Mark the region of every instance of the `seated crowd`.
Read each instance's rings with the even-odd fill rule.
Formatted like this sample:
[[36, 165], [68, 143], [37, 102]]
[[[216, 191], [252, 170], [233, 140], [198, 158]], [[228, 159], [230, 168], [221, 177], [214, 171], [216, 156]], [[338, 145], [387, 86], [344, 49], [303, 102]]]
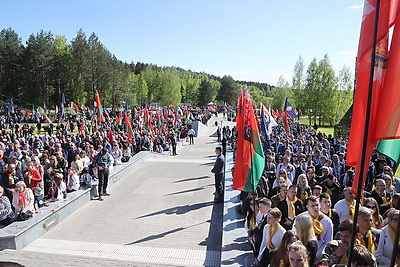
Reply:
[[[301, 125], [292, 124], [293, 134], [288, 136], [281, 126], [274, 128], [270, 143], [270, 147], [266, 152], [266, 162], [264, 172], [254, 195], [243, 191], [240, 195], [241, 203], [240, 211], [245, 217], [245, 228], [256, 259], [254, 266], [282, 267], [287, 266], [331, 266], [347, 263], [355, 210], [356, 201], [352, 189], [354, 170], [346, 165], [346, 141], [341, 138], [335, 138], [316, 132], [313, 128]], [[357, 220], [355, 246], [352, 252], [353, 266], [389, 266], [391, 259], [400, 212], [396, 207], [400, 197], [400, 179], [393, 175], [394, 162], [375, 151], [371, 158], [368, 175], [368, 180], [365, 185]], [[235, 143], [235, 130], [231, 138]], [[397, 264], [400, 264], [400, 257], [397, 257]]]
[[[113, 166], [128, 162], [132, 156], [141, 151], [148, 151], [161, 152], [171, 150], [176, 151], [177, 140], [186, 137], [190, 125], [184, 122], [184, 118], [164, 121], [162, 126], [158, 125], [157, 114], [151, 112], [151, 121], [144, 125], [140, 118], [130, 120], [132, 127], [132, 132], [126, 131], [126, 125], [117, 123], [118, 118], [110, 116], [97, 127], [97, 123], [86, 124], [85, 128], [77, 132], [65, 125], [73, 125], [73, 120], [62, 123], [55, 134], [51, 131], [43, 133], [34, 134], [28, 131], [22, 131], [22, 127], [16, 127], [17, 117], [7, 120], [9, 124], [2, 124], [0, 131], [0, 228], [7, 226], [15, 221], [28, 219], [38, 213], [42, 207], [56, 201], [62, 201], [67, 198], [69, 193], [77, 190], [90, 188], [98, 182], [98, 199], [102, 200], [101, 196], [108, 195], [107, 190], [108, 175]], [[201, 113], [193, 118], [207, 122], [208, 117]], [[77, 116], [74, 121], [81, 122], [85, 118]]]

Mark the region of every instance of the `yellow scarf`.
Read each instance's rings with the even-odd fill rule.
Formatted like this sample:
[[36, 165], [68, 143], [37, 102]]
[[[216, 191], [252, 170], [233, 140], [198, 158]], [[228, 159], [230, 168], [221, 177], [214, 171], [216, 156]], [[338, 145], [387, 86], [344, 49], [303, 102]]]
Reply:
[[313, 222], [313, 225], [314, 231], [316, 235], [321, 235], [323, 233], [324, 229], [324, 228], [321, 222], [318, 220], [320, 216], [324, 216], [320, 213], [318, 214], [317, 218], [314, 218], [309, 212], [309, 215]]
[[332, 190], [324, 185], [324, 186], [326, 189], [326, 191], [325, 192], [330, 195], [332, 195], [333, 191], [332, 193]]
[[376, 192], [382, 200], [383, 204], [388, 203], [387, 199], [386, 190], [384, 192], [383, 197], [377, 190], [376, 188], [375, 190]]
[[249, 230], [250, 228], [252, 232], [256, 227], [255, 224], [255, 221], [254, 216], [251, 216], [249, 224]]
[[294, 205], [297, 200], [297, 199], [296, 195], [293, 200], [294, 201], [290, 201], [288, 197], [289, 203], [289, 217], [294, 218], [296, 217], [295, 206], [296, 205]]
[[342, 257], [339, 263], [340, 264], [347, 264], [348, 259], [347, 254], [346, 252]]
[[395, 238], [396, 233], [395, 232], [393, 228], [389, 225], [388, 226], [389, 230], [391, 239], [393, 244], [394, 244]]
[[375, 255], [375, 245], [373, 241], [373, 236], [371, 231], [370, 229], [367, 233], [368, 237], [367, 243], [366, 245], [363, 236], [362, 237], [361, 233], [357, 233], [357, 237], [358, 243], [359, 241], [361, 245], [365, 246], [372, 255]]
[[269, 229], [269, 233], [268, 248], [270, 250], [275, 249], [274, 245], [272, 243], [272, 239], [274, 235], [275, 235], [279, 227], [278, 225], [275, 225], [275, 227], [271, 226], [273, 225], [268, 224]]
[[394, 208], [392, 201], [392, 199], [391, 199], [388, 204], [389, 204], [390, 208]]
[[348, 204], [349, 212], [349, 219], [354, 220], [354, 216], [355, 210], [354, 205], [354, 201], [352, 202], [351, 203], [346, 200], [345, 199], [347, 206]]
[[300, 198], [303, 202], [304, 201], [308, 198], [308, 194], [306, 190], [301, 190], [300, 194]]

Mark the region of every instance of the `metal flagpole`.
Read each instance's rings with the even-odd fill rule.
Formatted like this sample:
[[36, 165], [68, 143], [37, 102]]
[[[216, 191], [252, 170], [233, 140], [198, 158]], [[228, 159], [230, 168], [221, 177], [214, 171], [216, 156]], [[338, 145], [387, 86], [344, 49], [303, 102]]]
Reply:
[[362, 185], [363, 183], [363, 177], [367, 174], [364, 174], [365, 158], [371, 155], [366, 155], [367, 145], [366, 147], [369, 131], [369, 126], [370, 116], [372, 97], [373, 84], [374, 72], [375, 61], [376, 43], [378, 24], [380, 5], [380, 0], [376, 1], [375, 19], [373, 37], [371, 58], [370, 73], [369, 85], [368, 90], [368, 98], [367, 102], [364, 132], [361, 161], [357, 167], [357, 171], [360, 171], [359, 177], [356, 197], [356, 201], [354, 218], [352, 228], [352, 236], [350, 245], [349, 250], [349, 255], [348, 259], [347, 266], [351, 266], [352, 260], [352, 251], [354, 247], [357, 227], [358, 215], [360, 203]]

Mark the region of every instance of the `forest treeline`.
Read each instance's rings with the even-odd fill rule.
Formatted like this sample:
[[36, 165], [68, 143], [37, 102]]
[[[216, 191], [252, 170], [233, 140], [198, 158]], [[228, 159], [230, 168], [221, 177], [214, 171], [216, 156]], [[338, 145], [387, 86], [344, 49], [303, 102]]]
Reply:
[[220, 77], [202, 72], [195, 72], [177, 67], [158, 66], [150, 63], [136, 62], [127, 63], [120, 60], [105, 47], [94, 32], [88, 36], [81, 28], [77, 33], [76, 37], [69, 41], [62, 35], [54, 35], [50, 32], [42, 31], [30, 35], [24, 45], [21, 38], [12, 28], [0, 31], [0, 98], [4, 103], [10, 98], [14, 103], [28, 108], [32, 105], [54, 108], [60, 101], [63, 92], [68, 102], [72, 101], [80, 105], [92, 106], [96, 90], [100, 94], [104, 107], [115, 109], [123, 107], [125, 101], [132, 105], [154, 102], [164, 105], [186, 103], [203, 106], [211, 102], [222, 104], [226, 102], [235, 107], [240, 89], [247, 85], [251, 93], [253, 103], [257, 106], [261, 102], [275, 109], [281, 110], [285, 96], [292, 99], [293, 105], [299, 108], [312, 119], [317, 119], [322, 122], [336, 123], [347, 109], [351, 102], [352, 90], [350, 71], [344, 68], [336, 78], [327, 56], [319, 62], [314, 58], [306, 72], [301, 57], [296, 64], [292, 83], [287, 82], [281, 77], [276, 86], [252, 81], [236, 81], [230, 76]]

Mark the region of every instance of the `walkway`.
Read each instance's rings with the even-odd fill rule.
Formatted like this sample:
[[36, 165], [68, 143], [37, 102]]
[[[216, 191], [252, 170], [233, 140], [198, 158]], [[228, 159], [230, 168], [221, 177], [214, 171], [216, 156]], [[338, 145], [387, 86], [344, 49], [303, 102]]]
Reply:
[[[148, 161], [115, 184], [110, 189], [111, 196], [106, 198], [103, 202], [91, 201], [41, 237], [20, 251], [4, 251], [0, 253], [0, 260], [14, 260], [19, 258], [19, 262], [27, 266], [46, 266], [40, 256], [44, 253], [49, 257], [66, 266], [93, 266], [94, 262], [104, 262], [101, 266], [114, 266], [118, 265], [137, 266], [173, 265], [184, 266], [219, 266], [222, 234], [222, 218], [223, 204], [213, 204], [214, 179], [210, 171], [215, 160], [214, 148], [218, 145], [215, 137], [210, 137], [216, 130], [213, 119], [207, 127], [202, 127], [199, 131], [199, 137], [195, 138], [195, 145], [191, 146], [186, 143], [178, 149], [178, 156], [169, 156]], [[54, 265], [54, 261], [50, 261], [48, 266]]]

